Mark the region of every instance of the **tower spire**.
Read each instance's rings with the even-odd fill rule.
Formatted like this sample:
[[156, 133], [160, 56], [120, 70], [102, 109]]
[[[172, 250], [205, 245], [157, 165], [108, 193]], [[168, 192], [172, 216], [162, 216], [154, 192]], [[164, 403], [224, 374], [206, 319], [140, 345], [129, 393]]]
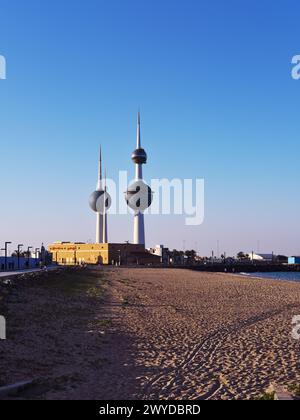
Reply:
[[141, 147], [141, 126], [140, 111], [138, 111], [137, 128], [137, 149], [140, 149]]
[[98, 173], [98, 182], [97, 189], [98, 191], [102, 190], [102, 147], [100, 146], [99, 156]]

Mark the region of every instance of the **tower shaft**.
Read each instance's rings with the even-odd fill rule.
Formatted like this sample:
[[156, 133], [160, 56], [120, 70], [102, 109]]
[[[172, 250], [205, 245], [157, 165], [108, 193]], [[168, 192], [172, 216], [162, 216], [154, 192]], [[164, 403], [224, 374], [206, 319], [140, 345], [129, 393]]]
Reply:
[[134, 236], [133, 243], [136, 244], [145, 245], [145, 235], [144, 218], [144, 214], [140, 212], [139, 212], [134, 215]]
[[103, 232], [103, 224], [104, 226], [103, 219], [103, 214], [99, 213], [96, 213], [96, 244], [100, 244], [104, 243]]
[[135, 167], [135, 180], [138, 181], [136, 180], [141, 180], [143, 179], [143, 175], [142, 166], [141, 164], [136, 164]]
[[107, 215], [105, 212], [103, 223], [103, 243], [108, 243], [108, 239], [107, 222]]

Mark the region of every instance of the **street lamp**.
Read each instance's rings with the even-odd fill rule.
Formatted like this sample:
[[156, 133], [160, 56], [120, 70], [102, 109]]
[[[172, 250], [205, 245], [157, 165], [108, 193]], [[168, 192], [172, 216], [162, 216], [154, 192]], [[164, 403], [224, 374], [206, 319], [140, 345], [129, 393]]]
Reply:
[[32, 246], [28, 246], [27, 253], [27, 265], [29, 269], [30, 257], [30, 250], [34, 248]]
[[13, 242], [5, 242], [5, 248], [1, 250], [4, 250], [5, 252], [5, 271], [7, 271], [7, 249], [8, 245], [12, 243]]
[[[3, 248], [1, 248], [1, 251], [5, 251], [5, 249]], [[4, 268], [5, 270], [5, 267]]]
[[21, 244], [18, 244], [17, 259], [18, 257], [18, 270], [20, 270], [20, 252], [21, 248], [25, 245]]

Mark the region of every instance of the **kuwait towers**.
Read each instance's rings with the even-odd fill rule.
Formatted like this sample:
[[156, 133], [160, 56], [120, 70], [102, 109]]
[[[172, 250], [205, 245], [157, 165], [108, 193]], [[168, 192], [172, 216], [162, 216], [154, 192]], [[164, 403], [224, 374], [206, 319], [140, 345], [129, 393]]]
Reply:
[[141, 126], [140, 113], [138, 113], [137, 130], [137, 146], [132, 155], [132, 160], [135, 165], [135, 180], [133, 184], [131, 184], [126, 193], [126, 200], [129, 207], [134, 210], [134, 228], [133, 243], [136, 244], [145, 245], [144, 211], [151, 205], [153, 197], [151, 189], [143, 180], [142, 165], [147, 163], [147, 155], [141, 144]]
[[100, 147], [100, 152], [98, 168], [98, 178], [96, 190], [92, 193], [90, 197], [89, 202], [91, 208], [96, 214], [96, 244], [104, 243], [108, 243], [107, 220], [107, 211], [110, 205], [111, 198], [107, 192], [106, 181], [106, 173], [105, 175], [105, 179], [103, 182], [102, 173], [102, 153]]

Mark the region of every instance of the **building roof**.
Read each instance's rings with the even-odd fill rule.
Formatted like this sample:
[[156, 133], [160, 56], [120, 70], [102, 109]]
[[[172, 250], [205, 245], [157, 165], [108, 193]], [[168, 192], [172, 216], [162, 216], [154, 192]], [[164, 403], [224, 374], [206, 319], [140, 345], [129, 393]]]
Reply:
[[274, 257], [274, 254], [264, 254], [258, 253], [260, 254], [255, 254], [263, 258], [264, 259], [270, 259]]

